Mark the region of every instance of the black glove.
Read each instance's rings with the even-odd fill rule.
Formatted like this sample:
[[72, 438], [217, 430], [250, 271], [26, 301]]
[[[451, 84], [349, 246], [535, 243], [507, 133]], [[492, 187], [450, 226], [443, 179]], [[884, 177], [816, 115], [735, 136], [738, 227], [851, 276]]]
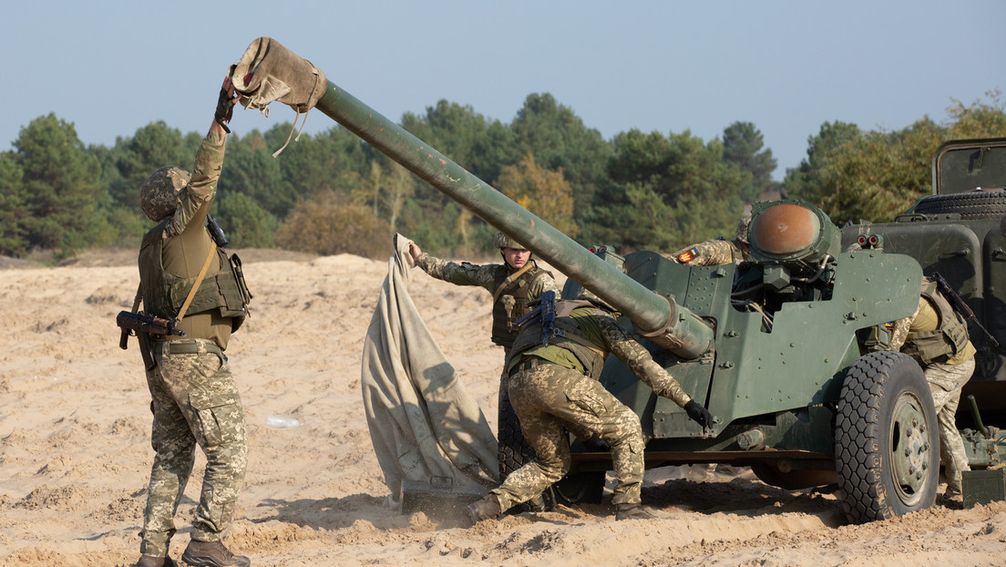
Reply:
[[227, 124], [233, 116], [233, 109], [237, 99], [231, 96], [226, 89], [221, 88], [218, 99], [214, 116], [214, 120], [228, 133], [230, 133]]
[[690, 418], [699, 424], [704, 428], [711, 426], [713, 420], [713, 416], [706, 408], [699, 404], [694, 400], [690, 400], [684, 407], [684, 409]]

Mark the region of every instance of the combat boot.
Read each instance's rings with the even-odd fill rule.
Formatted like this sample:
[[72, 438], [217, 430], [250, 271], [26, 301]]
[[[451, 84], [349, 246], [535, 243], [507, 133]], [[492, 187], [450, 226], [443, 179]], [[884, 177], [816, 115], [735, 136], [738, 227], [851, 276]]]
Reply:
[[140, 559], [135, 564], [134, 562], [133, 567], [177, 567], [176, 563], [169, 557], [156, 557], [149, 555], [141, 555]]
[[485, 519], [494, 519], [500, 516], [502, 511], [500, 504], [495, 494], [490, 493], [481, 499], [468, 505], [466, 509], [466, 513], [473, 524]]
[[206, 542], [191, 540], [181, 558], [183, 562], [192, 567], [249, 567], [251, 563], [248, 557], [235, 555], [226, 548], [221, 541]]
[[655, 517], [651, 514], [639, 503], [621, 503], [616, 505], [616, 521], [625, 520], [644, 520], [655, 519]]

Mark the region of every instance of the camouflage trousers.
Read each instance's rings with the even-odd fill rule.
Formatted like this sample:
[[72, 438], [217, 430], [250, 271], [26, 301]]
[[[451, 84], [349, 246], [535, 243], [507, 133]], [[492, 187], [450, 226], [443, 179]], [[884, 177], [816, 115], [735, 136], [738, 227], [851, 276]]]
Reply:
[[498, 498], [502, 511], [531, 499], [562, 478], [569, 470], [571, 463], [569, 440], [564, 428], [583, 439], [600, 438], [611, 447], [614, 468], [618, 482], [612, 499], [613, 503], [639, 503], [644, 470], [644, 441], [639, 419], [632, 411], [603, 388], [600, 383], [577, 372], [529, 356], [511, 375], [508, 388], [510, 399], [526, 439], [535, 452], [536, 458], [510, 474], [499, 487], [491, 490]]
[[941, 460], [943, 464], [949, 492], [960, 494], [962, 487], [962, 471], [970, 471], [963, 441], [956, 427], [955, 416], [959, 403], [962, 388], [971, 377], [975, 368], [974, 359], [958, 365], [934, 363], [924, 368], [925, 376], [929, 384], [937, 414], [939, 426]]
[[147, 372], [147, 380], [152, 399], [152, 447], [156, 453], [150, 476], [141, 545], [141, 554], [164, 557], [175, 528], [173, 519], [194, 464], [196, 444], [202, 449], [207, 459], [200, 500], [193, 522], [192, 539], [202, 541], [218, 541], [232, 520], [236, 501], [245, 473], [247, 458], [246, 437], [242, 405], [225, 355], [216, 353], [214, 342], [202, 339], [187, 339], [179, 341], [197, 352], [169, 353], [169, 345], [156, 343], [152, 345], [156, 366]]

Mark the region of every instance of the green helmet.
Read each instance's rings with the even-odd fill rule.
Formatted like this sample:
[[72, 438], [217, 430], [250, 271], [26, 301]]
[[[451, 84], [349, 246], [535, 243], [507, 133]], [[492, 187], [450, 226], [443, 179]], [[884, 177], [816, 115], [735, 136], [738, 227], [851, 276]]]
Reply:
[[502, 232], [497, 232], [494, 236], [493, 243], [495, 248], [509, 248], [517, 250], [527, 250], [527, 247]]
[[178, 193], [190, 183], [190, 173], [180, 168], [173, 166], [165, 166], [158, 169], [147, 178], [140, 187], [140, 206], [147, 217], [155, 222], [161, 220], [175, 212], [178, 200]]

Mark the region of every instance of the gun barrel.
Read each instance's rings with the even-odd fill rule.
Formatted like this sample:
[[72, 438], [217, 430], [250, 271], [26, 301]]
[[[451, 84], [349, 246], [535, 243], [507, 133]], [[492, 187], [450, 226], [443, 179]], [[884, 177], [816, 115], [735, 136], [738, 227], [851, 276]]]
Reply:
[[[244, 79], [234, 82], [256, 88], [260, 77], [275, 73], [283, 75], [288, 85], [305, 85], [306, 92], [291, 92], [279, 99], [301, 112], [309, 108], [321, 81], [325, 80], [325, 91], [313, 106], [451, 198], [526, 246], [534, 253], [596, 294], [631, 319], [639, 332], [684, 358], [696, 358], [709, 349], [713, 339], [713, 331], [709, 324], [669, 299], [655, 293], [590, 252], [566, 235], [463, 168], [431, 146], [394, 123], [324, 77], [324, 73], [271, 38], [259, 38], [252, 42], [233, 73], [241, 74], [255, 68], [255, 76], [250, 84]], [[272, 100], [258, 100], [254, 105], [268, 104]], [[266, 43], [269, 48], [263, 53], [259, 48]], [[246, 96], [255, 97], [261, 96], [250, 91]]]

